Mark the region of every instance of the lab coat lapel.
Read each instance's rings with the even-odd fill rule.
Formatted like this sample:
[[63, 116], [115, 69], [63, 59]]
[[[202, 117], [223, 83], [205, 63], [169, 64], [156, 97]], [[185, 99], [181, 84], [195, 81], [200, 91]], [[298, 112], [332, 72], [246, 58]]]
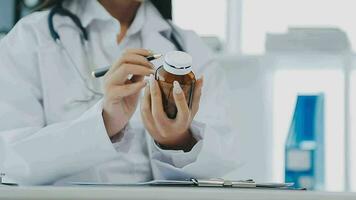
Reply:
[[162, 32], [153, 32], [145, 33], [143, 30], [142, 34], [146, 36], [141, 38], [143, 38], [143, 39], [142, 43], [144, 48], [152, 50], [155, 52], [164, 54], [175, 49], [175, 46], [165, 37], [161, 34], [165, 34]]
[[171, 28], [167, 22], [163, 19], [157, 9], [153, 6], [151, 2], [147, 1], [148, 2], [145, 2], [143, 6], [145, 7], [145, 19], [146, 19], [141, 31], [142, 45], [143, 49], [144, 48], [150, 49], [158, 53], [162, 53], [163, 54], [176, 48], [174, 46], [164, 35], [166, 36], [170, 34], [171, 30]]
[[61, 28], [61, 40], [65, 50], [68, 55], [69, 53], [68, 59], [73, 62], [73, 64], [69, 67], [75, 68], [72, 70], [76, 70], [75, 67], [78, 68], [78, 69], [83, 77], [89, 77], [90, 72], [89, 71], [89, 67], [87, 66], [88, 62], [88, 58], [86, 54], [85, 53], [84, 46], [84, 42], [80, 35], [80, 31], [75, 27], [71, 25], [67, 25], [72, 27]]

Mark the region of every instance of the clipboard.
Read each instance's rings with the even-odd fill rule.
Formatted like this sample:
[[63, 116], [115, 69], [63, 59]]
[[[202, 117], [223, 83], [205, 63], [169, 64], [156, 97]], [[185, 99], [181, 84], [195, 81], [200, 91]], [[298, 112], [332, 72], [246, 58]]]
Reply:
[[6, 175], [5, 173], [1, 173], [0, 171], [0, 187], [3, 186], [18, 186], [18, 184], [16, 184], [16, 183], [12, 181], [7, 178], [6, 179]]
[[71, 182], [71, 185], [84, 186], [108, 186], [112, 187], [119, 186], [154, 186], [167, 187], [171, 186], [178, 187], [210, 187], [229, 188], [233, 188], [256, 189], [264, 189], [287, 190], [306, 190], [306, 188], [298, 188], [294, 187], [294, 183], [258, 183], [251, 179], [245, 180], [236, 180], [238, 181], [231, 180], [227, 180], [219, 178], [220, 179], [198, 179], [192, 178], [189, 180], [154, 180], [146, 182], [136, 183], [120, 184], [122, 183], [108, 183], [86, 182]]
[[[134, 183], [111, 183], [89, 182], [70, 182], [69, 185], [75, 186], [101, 186], [105, 187], [105, 186], [109, 187], [130, 186], [150, 186], [167, 187], [171, 186], [178, 187], [209, 187], [230, 188], [234, 188], [257, 189], [265, 189], [288, 190], [306, 190], [306, 188], [298, 188], [294, 187], [294, 183], [256, 183], [253, 179], [241, 180], [226, 180], [221, 178], [211, 179], [200, 179], [192, 178], [188, 180], [154, 180], [146, 182]], [[4, 181], [5, 174], [0, 172], [0, 186], [17, 186], [17, 184], [12, 182], [8, 182]]]

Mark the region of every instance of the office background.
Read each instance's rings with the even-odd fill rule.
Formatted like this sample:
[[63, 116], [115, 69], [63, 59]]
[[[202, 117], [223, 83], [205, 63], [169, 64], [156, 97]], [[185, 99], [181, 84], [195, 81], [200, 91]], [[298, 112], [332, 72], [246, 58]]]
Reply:
[[[216, 57], [227, 73], [232, 100], [234, 104], [229, 117], [237, 133], [241, 136], [236, 144], [236, 151], [231, 154], [244, 159], [245, 163], [240, 169], [227, 176], [235, 178], [253, 178], [259, 181], [284, 181], [284, 146], [292, 116], [297, 94], [313, 94], [321, 92], [325, 94], [325, 163], [326, 181], [325, 190], [331, 191], [356, 190], [356, 148], [351, 144], [356, 144], [356, 103], [356, 79], [354, 45], [356, 41], [356, 25], [353, 20], [356, 16], [354, 0], [269, 0], [265, 1], [257, 0], [174, 0], [174, 21], [183, 28], [192, 29], [198, 32], [204, 40], [215, 52]], [[18, 0], [0, 0], [0, 31], [3, 35], [10, 30], [15, 22], [30, 12], [39, 1], [35, 0], [22, 1]], [[292, 26], [299, 28], [297, 42], [313, 41], [313, 45], [296, 47], [290, 44], [288, 38], [294, 39]]]

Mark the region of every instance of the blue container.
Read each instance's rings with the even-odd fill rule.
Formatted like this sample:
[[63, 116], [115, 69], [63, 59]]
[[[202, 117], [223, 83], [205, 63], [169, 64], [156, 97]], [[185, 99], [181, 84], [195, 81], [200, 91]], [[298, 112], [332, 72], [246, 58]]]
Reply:
[[298, 96], [296, 106], [286, 142], [285, 151], [285, 182], [294, 182], [296, 187], [304, 187], [311, 190], [320, 190], [324, 188], [324, 167], [325, 169], [324, 160], [324, 95], [304, 95]]

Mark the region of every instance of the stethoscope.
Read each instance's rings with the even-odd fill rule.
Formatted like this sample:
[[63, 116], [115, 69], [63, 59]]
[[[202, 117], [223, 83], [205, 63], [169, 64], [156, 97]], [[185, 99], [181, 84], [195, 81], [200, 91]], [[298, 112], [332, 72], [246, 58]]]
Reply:
[[[61, 3], [58, 3], [51, 9], [48, 18], [48, 26], [50, 34], [52, 38], [57, 44], [65, 54], [69, 61], [76, 71], [84, 85], [87, 90], [93, 94], [86, 99], [80, 100], [74, 100], [79, 103], [88, 102], [93, 100], [97, 97], [102, 97], [103, 93], [97, 90], [90, 86], [89, 82], [91, 77], [83, 75], [80, 70], [75, 63], [73, 58], [64, 46], [61, 40], [60, 36], [58, 32], [54, 26], [54, 16], [57, 15], [64, 17], [68, 17], [75, 25], [79, 29], [82, 40], [82, 44], [84, 48], [84, 55], [86, 60], [86, 64], [90, 67], [95, 67], [91, 65], [94, 63], [89, 55], [89, 36], [88, 32], [84, 26], [82, 25], [81, 21], [78, 16], [74, 14], [67, 9], [63, 7]], [[179, 33], [170, 21], [166, 20], [172, 30], [170, 35], [167, 36], [167, 34], [161, 33], [161, 35], [170, 41], [174, 44], [175, 48], [180, 51], [184, 51], [183, 45], [182, 38]]]

